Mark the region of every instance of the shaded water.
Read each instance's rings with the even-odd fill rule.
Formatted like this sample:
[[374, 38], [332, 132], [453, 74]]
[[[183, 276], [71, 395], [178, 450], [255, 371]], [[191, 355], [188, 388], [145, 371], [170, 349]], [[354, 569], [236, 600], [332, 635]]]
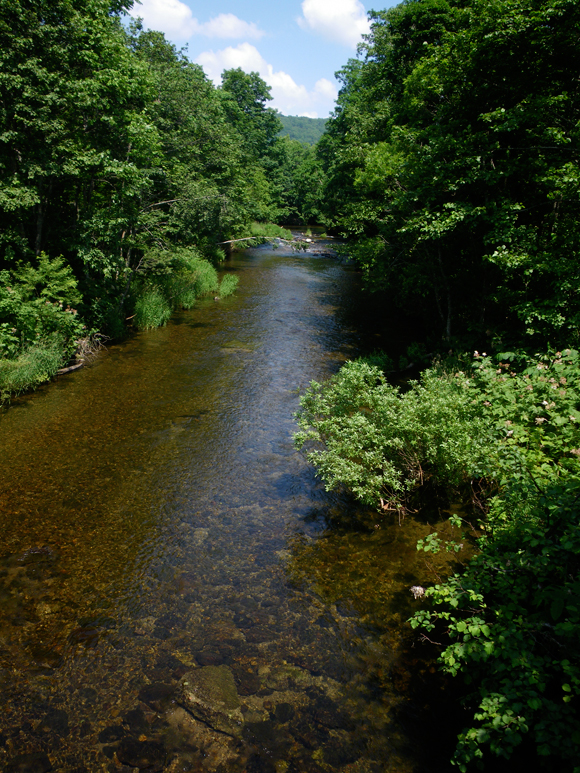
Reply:
[[[346, 359], [373, 345], [372, 332], [360, 333], [362, 299], [356, 274], [327, 257], [262, 247], [242, 254], [231, 263], [241, 279], [237, 294], [223, 302], [203, 301], [161, 329], [139, 335], [102, 353], [90, 366], [16, 402], [0, 421], [0, 523], [2, 531], [0, 570], [0, 768], [21, 771], [117, 771], [144, 770], [301, 773], [305, 771], [403, 771], [445, 769], [426, 763], [413, 722], [426, 707], [409, 695], [409, 683], [433, 667], [409, 646], [404, 621], [416, 607], [408, 587], [426, 579], [426, 570], [413, 545], [429, 527], [408, 519], [402, 528], [387, 518], [358, 531], [330, 524], [353, 506], [349, 501], [325, 492], [291, 442], [299, 394], [311, 379], [324, 379]], [[193, 716], [179, 704], [180, 682], [188, 671], [225, 665], [234, 677], [243, 719], [240, 733], [227, 734]]]

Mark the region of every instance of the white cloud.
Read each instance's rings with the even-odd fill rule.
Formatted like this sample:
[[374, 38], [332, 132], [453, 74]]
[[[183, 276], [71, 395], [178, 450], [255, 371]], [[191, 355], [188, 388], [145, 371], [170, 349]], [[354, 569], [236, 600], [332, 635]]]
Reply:
[[253, 23], [248, 23], [241, 20], [232, 13], [224, 14], [223, 13], [204, 24], [200, 25], [200, 34], [204, 34], [208, 37], [223, 38], [244, 38], [259, 39], [264, 36], [265, 32], [261, 30]]
[[196, 62], [202, 65], [207, 75], [218, 85], [221, 81], [221, 74], [224, 69], [228, 69], [240, 67], [246, 72], [257, 71], [262, 75], [262, 71], [266, 63], [256, 48], [252, 45], [246, 42], [240, 44], [235, 48], [230, 46], [220, 51], [214, 52], [213, 50], [204, 52], [197, 57]]
[[270, 87], [273, 99], [270, 105], [285, 114], [295, 115], [297, 114], [315, 118], [321, 113], [325, 115], [333, 109], [338, 90], [329, 80], [322, 78], [315, 83], [314, 89], [309, 91], [304, 85], [297, 84], [291, 76], [283, 71], [275, 71], [272, 65], [267, 62], [253, 45], [245, 42], [235, 47], [230, 46], [220, 51], [205, 51], [197, 57], [196, 62], [202, 66], [209, 77], [218, 85], [221, 81], [221, 74], [224, 69], [240, 68], [246, 72], [257, 72]]
[[362, 35], [370, 32], [370, 25], [363, 4], [358, 0], [303, 0], [302, 5], [303, 16], [297, 19], [299, 25], [304, 29], [309, 29], [331, 40], [353, 48], [360, 42]]
[[219, 15], [202, 24], [194, 17], [190, 8], [180, 0], [141, 0], [140, 4], [135, 4], [130, 11], [131, 16], [143, 18], [146, 28], [164, 32], [168, 37], [185, 40], [195, 35], [201, 35], [211, 38], [248, 39], [260, 39], [265, 33], [257, 27], [255, 23], [249, 23], [242, 20], [230, 13]]

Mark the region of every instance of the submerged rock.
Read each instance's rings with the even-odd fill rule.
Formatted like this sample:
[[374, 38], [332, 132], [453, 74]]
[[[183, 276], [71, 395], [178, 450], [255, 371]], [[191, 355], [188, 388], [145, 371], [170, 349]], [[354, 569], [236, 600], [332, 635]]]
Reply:
[[240, 738], [243, 722], [243, 718], [238, 693], [236, 688], [232, 671], [227, 665], [208, 666], [193, 670], [184, 675], [181, 680], [177, 695], [178, 702], [196, 718], [206, 723], [216, 730]]
[[167, 756], [166, 748], [160, 743], [152, 741], [140, 741], [128, 738], [123, 740], [116, 751], [117, 757], [120, 762], [131, 767], [149, 771], [152, 773], [163, 770]]
[[119, 725], [113, 725], [103, 729], [99, 734], [98, 739], [100, 743], [110, 743], [119, 740], [125, 736], [125, 731], [123, 727]]
[[7, 773], [47, 773], [52, 770], [52, 766], [48, 757], [45, 753], [32, 753], [19, 755], [11, 760], [8, 764], [6, 769]]
[[56, 733], [62, 736], [67, 736], [69, 733], [69, 725], [67, 711], [60, 709], [50, 709], [46, 714], [39, 726], [38, 731], [47, 733], [51, 732]]
[[142, 687], [138, 695], [139, 699], [152, 707], [157, 711], [161, 711], [172, 696], [175, 688], [172, 685], [160, 682], [156, 682]]

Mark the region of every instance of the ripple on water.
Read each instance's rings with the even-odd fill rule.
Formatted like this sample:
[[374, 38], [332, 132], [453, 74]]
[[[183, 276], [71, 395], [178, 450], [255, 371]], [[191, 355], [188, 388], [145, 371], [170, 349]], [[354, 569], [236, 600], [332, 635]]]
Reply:
[[[426, 577], [413, 545], [427, 527], [410, 519], [404, 526], [381, 520], [379, 530], [331, 525], [353, 507], [349, 502], [325, 491], [291, 443], [299, 392], [314, 378], [324, 378], [360, 347], [357, 276], [328, 257], [259, 248], [238, 256], [232, 264], [241, 277], [238, 293], [219, 304], [203, 301], [159, 330], [140, 334], [102, 353], [92, 365], [17, 401], [0, 421], [0, 454], [5, 461], [0, 497], [4, 541], [0, 567], [0, 684], [4, 708], [0, 732], [0, 767], [16, 771], [232, 771], [290, 773], [333, 771], [364, 773], [418, 770], [420, 755], [401, 720], [409, 706], [410, 682], [433, 667], [422, 651], [410, 649], [404, 621], [414, 609], [409, 587]], [[227, 731], [228, 723], [183, 706], [178, 693], [188, 673], [201, 669], [210, 679], [227, 673], [239, 702], [239, 732]], [[429, 770], [446, 770], [438, 761]]]

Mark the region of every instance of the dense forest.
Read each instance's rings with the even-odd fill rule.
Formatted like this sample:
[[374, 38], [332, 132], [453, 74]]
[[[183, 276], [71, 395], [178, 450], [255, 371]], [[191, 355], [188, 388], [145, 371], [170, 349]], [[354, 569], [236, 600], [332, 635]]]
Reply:
[[[420, 510], [426, 497], [443, 509], [460, 502], [464, 513], [451, 518], [452, 541], [433, 532], [417, 546], [428, 554], [470, 545], [476, 554], [448, 579], [427, 573], [413, 589], [418, 611], [410, 621], [424, 643], [437, 650], [442, 670], [462, 681], [465, 712], [454, 761], [460, 770], [494, 766], [494, 759], [524, 754], [518, 764], [549, 770], [577, 771], [580, 757], [580, 660], [577, 653], [580, 633], [580, 379], [578, 345], [580, 314], [580, 170], [580, 77], [580, 5], [574, 0], [409, 0], [390, 10], [370, 13], [371, 30], [354, 58], [338, 74], [342, 86], [337, 107], [316, 150], [325, 177], [321, 206], [326, 225], [344, 237], [370, 291], [382, 291], [390, 311], [414, 323], [417, 339], [399, 364], [380, 354], [348, 364], [326, 384], [313, 384], [302, 399], [297, 440], [329, 487], [347, 487], [358, 500], [391, 518]], [[399, 378], [409, 362], [428, 367], [414, 382]]]
[[[268, 224], [318, 223], [344, 239], [343, 251], [356, 262], [368, 292], [381, 291], [389, 307], [417, 331], [416, 340], [399, 364], [380, 353], [346, 364], [327, 384], [312, 384], [302, 400], [297, 438], [328, 487], [341, 487], [386, 518], [403, 518], [429, 497], [443, 510], [456, 501], [464, 508], [451, 519], [452, 542], [432, 533], [417, 547], [428, 554], [470, 544], [474, 557], [448, 578], [425, 576], [414, 589], [418, 611], [410, 622], [426, 645], [436, 648], [442, 669], [461, 680], [465, 713], [454, 761], [462, 771], [525, 752], [547, 770], [577, 771], [580, 754], [580, 601], [580, 259], [580, 77], [580, 5], [574, 0], [407, 0], [393, 9], [370, 13], [371, 33], [338, 74], [341, 88], [335, 111], [315, 146], [299, 135], [281, 136], [285, 119], [268, 107], [269, 89], [256, 73], [227, 70], [219, 88], [159, 33], [121, 23], [129, 3], [106, 0], [15, 0], [0, 7], [0, 222], [0, 389], [5, 395], [41, 382], [101, 334], [119, 338], [129, 324], [140, 329], [162, 325], [177, 306], [189, 307], [203, 293], [228, 294], [236, 279], [217, 281], [225, 241], [268, 232]], [[411, 361], [416, 365], [417, 381], [399, 378]]]
[[327, 119], [319, 118], [311, 118], [303, 116], [287, 116], [280, 114], [279, 117], [283, 127], [279, 136], [287, 136], [302, 143], [309, 145], [315, 145], [324, 133]]
[[159, 32], [144, 30], [139, 22], [124, 27], [123, 13], [131, 3], [96, 0], [88, 4], [77, 0], [17, 0], [0, 7], [0, 119], [2, 126], [0, 152], [0, 391], [5, 397], [49, 378], [72, 356], [90, 350], [99, 334], [118, 339], [129, 324], [139, 330], [164, 324], [174, 308], [191, 306], [196, 297], [209, 292], [223, 296], [233, 290], [237, 280], [232, 275], [219, 285], [215, 266], [224, 258], [223, 242], [267, 231], [252, 224], [318, 218], [317, 199], [310, 186], [313, 151], [297, 141], [278, 137], [282, 127], [276, 111], [267, 106], [271, 91], [258, 75], [235, 70], [225, 72], [219, 89]]

